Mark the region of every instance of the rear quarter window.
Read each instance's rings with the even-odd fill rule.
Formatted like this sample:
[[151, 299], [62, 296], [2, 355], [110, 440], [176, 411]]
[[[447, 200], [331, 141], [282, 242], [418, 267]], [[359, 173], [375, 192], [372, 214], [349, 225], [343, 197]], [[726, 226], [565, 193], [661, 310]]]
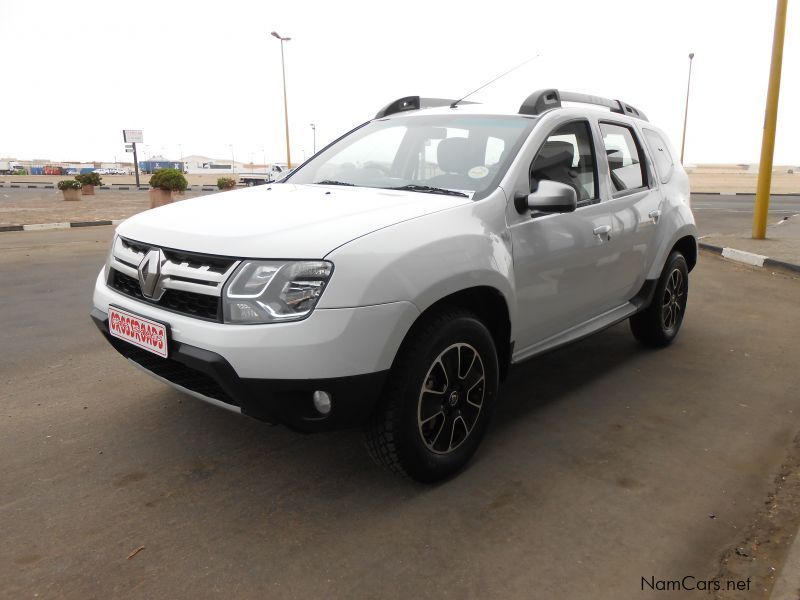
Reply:
[[643, 129], [645, 138], [652, 155], [659, 177], [662, 183], [667, 183], [671, 177], [674, 169], [674, 160], [670, 152], [668, 145], [661, 135], [655, 131], [648, 129]]

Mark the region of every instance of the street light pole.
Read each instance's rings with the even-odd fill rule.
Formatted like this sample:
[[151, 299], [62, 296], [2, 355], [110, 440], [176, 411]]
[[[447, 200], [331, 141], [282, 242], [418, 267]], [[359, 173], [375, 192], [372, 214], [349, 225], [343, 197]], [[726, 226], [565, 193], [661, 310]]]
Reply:
[[689, 97], [692, 71], [692, 64], [694, 56], [694, 52], [688, 55], [689, 59], [689, 70], [687, 83], [687, 87], [684, 120], [680, 159], [682, 165], [684, 162], [684, 157], [686, 133], [688, 116]]
[[762, 141], [757, 188], [753, 220], [752, 239], [764, 239], [766, 235], [766, 226], [769, 205], [777, 119], [782, 63], [788, 0], [777, 0], [771, 63]]
[[234, 149], [232, 144], [228, 144], [231, 150], [232, 164], [232, 171], [234, 175], [236, 172], [235, 160], [234, 155]]
[[312, 130], [313, 140], [313, 154], [316, 154], [315, 132], [315, 124], [313, 123], [310, 124]]
[[288, 108], [285, 71], [284, 50], [283, 43], [291, 40], [291, 37], [283, 37], [273, 30], [270, 34], [281, 42], [281, 58], [282, 66], [283, 84], [284, 100], [285, 122], [286, 152], [288, 169], [291, 169], [290, 146], [289, 137], [288, 114]]

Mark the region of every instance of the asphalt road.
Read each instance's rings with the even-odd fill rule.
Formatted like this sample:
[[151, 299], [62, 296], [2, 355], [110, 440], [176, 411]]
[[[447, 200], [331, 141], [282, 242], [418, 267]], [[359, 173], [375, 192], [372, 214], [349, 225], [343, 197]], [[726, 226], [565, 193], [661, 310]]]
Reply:
[[735, 265], [705, 253], [694, 272], [687, 316], [679, 339], [668, 349], [648, 352], [635, 344], [625, 324], [515, 368], [502, 388], [501, 403], [490, 433], [467, 471], [443, 485], [423, 486], [394, 478], [369, 463], [357, 431], [304, 436], [229, 413], [183, 396], [142, 374], [113, 352], [88, 320], [91, 287], [108, 248], [112, 228], [0, 234], [0, 376], [2, 383], [0, 419], [0, 597], [81, 598], [305, 598], [368, 597], [637, 598], [668, 595], [641, 591], [641, 578], [713, 577], [724, 552], [738, 544], [760, 511], [799, 426], [797, 344], [800, 334], [799, 280]]
[[[692, 194], [692, 208], [697, 224], [700, 235], [723, 234], [731, 234], [748, 231], [752, 228], [753, 212], [755, 199], [755, 195], [734, 195]], [[776, 223], [784, 218], [800, 214], [800, 195], [777, 195], [771, 197], [767, 224]]]

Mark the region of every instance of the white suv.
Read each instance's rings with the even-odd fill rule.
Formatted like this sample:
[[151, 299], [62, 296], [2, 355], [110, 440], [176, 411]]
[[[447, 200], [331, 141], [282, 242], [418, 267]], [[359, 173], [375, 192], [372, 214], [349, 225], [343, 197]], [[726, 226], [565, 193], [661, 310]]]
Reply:
[[136, 215], [119, 225], [106, 265], [97, 278], [92, 316], [113, 347], [144, 370], [191, 395], [254, 417], [308, 432], [365, 425], [368, 451], [379, 464], [424, 482], [452, 475], [467, 462], [485, 435], [503, 377], [510, 366], [628, 319], [635, 337], [646, 345], [667, 346], [679, 332], [687, 302], [688, 274], [697, 263], [697, 233], [690, 205], [688, 179], [663, 134], [632, 106], [618, 101], [550, 89], [533, 93], [514, 114], [441, 99], [406, 97], [389, 104], [372, 119], [327, 146], [280, 183], [182, 201]]

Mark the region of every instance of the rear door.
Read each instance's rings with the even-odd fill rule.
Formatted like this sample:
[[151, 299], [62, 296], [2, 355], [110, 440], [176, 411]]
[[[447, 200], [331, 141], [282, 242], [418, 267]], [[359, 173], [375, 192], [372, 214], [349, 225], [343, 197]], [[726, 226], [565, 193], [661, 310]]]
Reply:
[[610, 215], [612, 229], [608, 247], [614, 252], [614, 266], [608, 272], [606, 283], [609, 291], [620, 303], [631, 299], [642, 287], [655, 240], [655, 232], [660, 216], [662, 197], [660, 187], [638, 132], [632, 124], [612, 119], [600, 119], [597, 124], [603, 149], [600, 163], [606, 174], [607, 189], [604, 201]]

